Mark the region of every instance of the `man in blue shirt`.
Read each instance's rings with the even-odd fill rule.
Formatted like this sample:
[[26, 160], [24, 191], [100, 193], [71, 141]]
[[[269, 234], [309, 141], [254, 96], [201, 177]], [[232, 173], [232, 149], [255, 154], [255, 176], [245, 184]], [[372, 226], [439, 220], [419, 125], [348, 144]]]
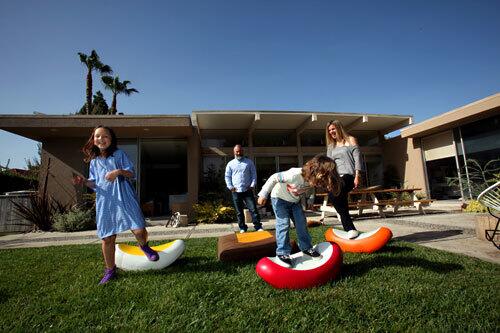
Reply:
[[255, 166], [251, 159], [244, 157], [241, 145], [236, 145], [233, 149], [233, 151], [235, 158], [227, 164], [225, 172], [225, 180], [227, 188], [232, 192], [233, 203], [237, 213], [238, 224], [240, 229], [240, 233], [243, 233], [247, 231], [247, 227], [245, 223], [243, 208], [243, 202], [249, 210], [252, 216], [252, 220], [256, 231], [263, 231], [262, 225], [260, 219], [256, 206], [253, 190], [256, 184], [257, 179]]

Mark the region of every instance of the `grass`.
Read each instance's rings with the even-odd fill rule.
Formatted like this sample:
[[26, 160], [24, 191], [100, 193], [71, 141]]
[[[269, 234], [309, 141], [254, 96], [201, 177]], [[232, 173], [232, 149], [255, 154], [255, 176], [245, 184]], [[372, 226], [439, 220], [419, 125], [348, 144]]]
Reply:
[[[295, 291], [273, 289], [255, 274], [255, 261], [230, 264], [218, 262], [216, 258], [217, 238], [187, 239], [185, 254], [171, 266], [161, 271], [137, 272], [120, 272], [119, 279], [105, 286], [98, 286], [103, 264], [98, 245], [68, 246], [0, 251], [0, 331], [89, 331], [94, 330], [117, 331], [217, 331], [320, 332], [343, 331], [498, 331], [500, 326], [499, 296], [500, 266], [475, 259], [402, 242], [392, 242], [381, 252], [374, 254], [345, 254], [341, 274], [337, 279], [317, 288]], [[325, 227], [310, 229], [315, 243], [321, 241]]]

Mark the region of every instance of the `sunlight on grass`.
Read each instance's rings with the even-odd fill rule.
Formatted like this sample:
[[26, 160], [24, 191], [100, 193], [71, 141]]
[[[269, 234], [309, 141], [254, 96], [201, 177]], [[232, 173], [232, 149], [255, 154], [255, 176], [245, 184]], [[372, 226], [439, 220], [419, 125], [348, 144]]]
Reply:
[[[292, 291], [272, 289], [255, 274], [255, 261], [229, 264], [216, 261], [217, 238], [187, 239], [185, 254], [170, 267], [160, 271], [138, 272], [119, 272], [119, 279], [105, 286], [97, 286], [103, 267], [99, 245], [66, 246], [32, 249], [1, 250], [0, 301], [2, 309], [0, 320], [0, 331], [73, 330], [180, 331], [318, 331], [373, 331], [380, 330], [403, 331], [494, 331], [498, 329], [500, 320], [498, 308], [500, 273], [499, 265], [402, 242], [392, 242], [381, 252], [374, 254], [346, 254], [340, 277], [320, 287], [307, 290]], [[315, 228], [310, 230], [316, 243], [322, 240], [324, 228]]]

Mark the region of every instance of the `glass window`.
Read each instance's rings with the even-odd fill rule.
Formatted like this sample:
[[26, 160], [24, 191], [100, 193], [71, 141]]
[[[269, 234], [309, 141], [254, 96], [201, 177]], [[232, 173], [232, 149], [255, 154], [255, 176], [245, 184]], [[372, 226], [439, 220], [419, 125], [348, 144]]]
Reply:
[[245, 147], [248, 146], [248, 136], [246, 132], [242, 131], [237, 131], [227, 130], [225, 131], [221, 130], [219, 131], [202, 131], [201, 136], [201, 145], [206, 148], [209, 147], [233, 147], [238, 144], [240, 144]]
[[301, 146], [307, 147], [314, 146], [326, 146], [325, 141], [325, 131], [323, 130], [317, 131], [319, 130], [307, 130], [300, 134]]
[[259, 191], [270, 176], [277, 172], [276, 163], [275, 157], [255, 157], [255, 161], [257, 176], [257, 185]]
[[139, 179], [138, 156], [138, 146], [136, 141], [123, 140], [119, 140], [118, 143], [118, 148], [125, 152], [131, 161], [134, 167], [135, 171], [135, 178], [131, 179], [131, 183], [137, 193], [137, 183]]
[[377, 131], [352, 131], [354, 132], [348, 134], [353, 136], [357, 139], [359, 147], [360, 146], [376, 146], [380, 144], [379, 135]]
[[224, 200], [230, 203], [230, 193], [226, 186], [224, 177], [226, 165], [229, 160], [222, 156], [203, 156], [203, 165], [199, 191], [199, 200], [202, 201]]
[[292, 146], [296, 146], [297, 141], [296, 140], [296, 135], [295, 131], [281, 131], [275, 130], [273, 131], [255, 131], [253, 134], [253, 145], [256, 147], [273, 147]]
[[491, 150], [495, 150], [499, 148], [500, 136], [500, 116], [496, 116], [478, 121], [462, 126], [461, 127], [462, 136], [464, 141], [465, 151], [467, 158], [470, 158], [468, 154]]
[[383, 185], [384, 181], [382, 157], [377, 155], [371, 155], [367, 156], [364, 156], [363, 159], [365, 163], [365, 181], [367, 186]]
[[278, 158], [279, 160], [278, 171], [286, 171], [290, 169], [291, 168], [298, 167], [298, 160], [297, 156], [279, 156]]

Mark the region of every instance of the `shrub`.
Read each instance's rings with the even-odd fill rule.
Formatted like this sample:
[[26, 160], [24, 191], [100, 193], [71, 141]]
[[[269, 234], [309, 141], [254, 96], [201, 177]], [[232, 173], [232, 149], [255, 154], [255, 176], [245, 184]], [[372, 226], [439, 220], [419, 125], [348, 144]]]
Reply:
[[54, 199], [45, 194], [38, 195], [32, 195], [30, 198], [30, 204], [26, 205], [12, 201], [11, 201], [15, 208], [17, 216], [33, 224], [35, 230], [50, 231], [54, 222], [53, 218], [56, 213], [61, 213], [67, 210], [67, 207]]
[[79, 208], [75, 207], [64, 213], [55, 214], [54, 218], [54, 222], [53, 226], [54, 230], [65, 232], [72, 232], [90, 230], [96, 230], [95, 213], [95, 209], [89, 209]]
[[464, 210], [464, 211], [472, 213], [485, 213], [487, 212], [487, 208], [480, 203], [479, 201], [475, 200], [472, 200], [468, 201], [467, 205]]
[[415, 194], [418, 200], [426, 199], [427, 197], [425, 193], [423, 192], [419, 192], [415, 193]]
[[225, 205], [220, 201], [206, 201], [193, 206], [195, 213], [195, 221], [198, 223], [204, 223], [208, 224], [219, 223], [230, 223], [236, 220], [236, 213], [234, 208]]

